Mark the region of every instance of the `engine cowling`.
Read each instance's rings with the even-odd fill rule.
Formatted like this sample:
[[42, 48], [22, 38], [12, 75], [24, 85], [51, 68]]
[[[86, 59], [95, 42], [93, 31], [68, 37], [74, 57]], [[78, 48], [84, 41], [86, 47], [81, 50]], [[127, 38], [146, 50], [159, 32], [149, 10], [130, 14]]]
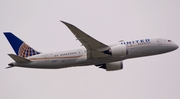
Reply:
[[128, 54], [127, 47], [126, 45], [115, 45], [117, 46], [112, 46], [110, 52], [111, 50], [112, 56], [126, 56]]
[[105, 54], [108, 54], [112, 56], [124, 56], [128, 55], [128, 53], [127, 46], [125, 45], [115, 45], [117, 46], [112, 46], [109, 50], [103, 51]]
[[103, 64], [98, 68], [102, 68], [107, 70], [105, 71], [112, 71], [119, 70], [123, 69], [123, 62], [122, 61], [118, 61], [116, 62], [112, 62], [104, 64]]

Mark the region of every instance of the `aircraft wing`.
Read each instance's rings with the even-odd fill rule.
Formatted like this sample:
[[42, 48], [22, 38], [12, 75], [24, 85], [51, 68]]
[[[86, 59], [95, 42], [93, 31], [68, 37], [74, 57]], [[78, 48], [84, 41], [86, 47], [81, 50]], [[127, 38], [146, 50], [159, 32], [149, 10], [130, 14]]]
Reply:
[[93, 58], [100, 58], [109, 56], [108, 54], [104, 54], [103, 51], [105, 51], [109, 49], [109, 46], [106, 45], [101, 42], [100, 42], [97, 40], [93, 38], [79, 29], [75, 26], [66, 22], [62, 21], [61, 22], [63, 23], [67, 26], [76, 37], [82, 44], [83, 45], [84, 45], [87, 50], [87, 57], [88, 59]]

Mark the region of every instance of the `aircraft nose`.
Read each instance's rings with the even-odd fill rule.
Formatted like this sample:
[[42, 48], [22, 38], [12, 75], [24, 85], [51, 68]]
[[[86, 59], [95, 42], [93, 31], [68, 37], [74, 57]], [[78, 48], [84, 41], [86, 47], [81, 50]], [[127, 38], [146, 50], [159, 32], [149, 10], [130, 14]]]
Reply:
[[171, 45], [171, 49], [174, 50], [178, 49], [180, 47], [176, 44], [174, 43]]
[[[172, 42], [169, 44], [165, 45], [167, 48], [167, 51], [173, 51], [179, 48], [179, 47], [176, 43]], [[167, 47], [167, 46], [168, 46], [169, 47]]]
[[176, 44], [174, 44], [173, 48], [174, 46], [174, 50], [178, 49], [180, 47]]

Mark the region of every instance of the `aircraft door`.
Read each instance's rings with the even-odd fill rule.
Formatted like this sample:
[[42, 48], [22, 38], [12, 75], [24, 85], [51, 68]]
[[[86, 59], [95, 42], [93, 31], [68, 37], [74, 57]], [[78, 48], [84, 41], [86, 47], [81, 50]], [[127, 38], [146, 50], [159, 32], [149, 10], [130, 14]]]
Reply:
[[162, 45], [162, 39], [157, 39], [157, 41], [158, 45]]

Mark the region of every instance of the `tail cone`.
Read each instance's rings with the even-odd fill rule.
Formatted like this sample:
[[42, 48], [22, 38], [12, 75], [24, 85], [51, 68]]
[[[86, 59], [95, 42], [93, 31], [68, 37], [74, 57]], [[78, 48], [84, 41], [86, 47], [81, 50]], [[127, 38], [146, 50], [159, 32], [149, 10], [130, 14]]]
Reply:
[[8, 66], [7, 68], [6, 66], [6, 69], [14, 67], [14, 64], [13, 63], [9, 63]]

